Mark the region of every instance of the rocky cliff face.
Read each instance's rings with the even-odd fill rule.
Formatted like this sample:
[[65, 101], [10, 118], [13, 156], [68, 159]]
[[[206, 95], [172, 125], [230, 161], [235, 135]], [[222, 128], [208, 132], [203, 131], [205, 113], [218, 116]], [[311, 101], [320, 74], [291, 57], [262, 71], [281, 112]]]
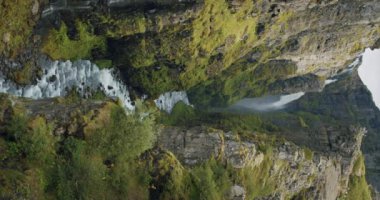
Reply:
[[[333, 119], [333, 121], [325, 121], [318, 125], [310, 125], [320, 130], [319, 139], [315, 138], [305, 143], [313, 144], [317, 144], [316, 147], [330, 151], [335, 151], [336, 145], [330, 144], [337, 142], [341, 144], [347, 143], [342, 137], [347, 133], [342, 133], [338, 127], [347, 126], [357, 124], [368, 129], [362, 145], [363, 152], [366, 158], [367, 176], [368, 180], [379, 190], [378, 181], [379, 177], [377, 165], [379, 144], [378, 143], [380, 119], [380, 112], [372, 100], [372, 96], [366, 87], [362, 82], [359, 77], [355, 69], [351, 74], [344, 74], [336, 84], [329, 85], [320, 93], [311, 93], [307, 94], [294, 104], [290, 110], [293, 110], [309, 112], [326, 119]], [[321, 142], [316, 143], [317, 140]]]
[[[273, 182], [275, 188], [266, 196], [258, 199], [284, 199], [298, 195], [306, 197], [308, 199], [337, 199], [338, 196], [344, 197], [348, 189], [349, 178], [352, 173], [354, 164], [359, 157], [361, 140], [366, 130], [362, 129], [350, 129], [354, 137], [351, 143], [341, 146], [336, 152], [320, 153], [315, 153], [309, 150], [303, 149], [289, 142], [272, 141], [272, 144], [268, 144], [269, 142], [254, 136], [250, 139], [245, 138], [241, 138], [231, 132], [225, 132], [218, 130], [207, 129], [206, 127], [195, 127], [188, 129], [169, 127], [162, 131], [158, 143], [161, 147], [174, 153], [181, 162], [187, 166], [193, 166], [206, 161], [211, 157], [222, 158], [234, 168], [239, 169], [244, 169], [248, 168], [252, 170], [262, 169], [261, 173], [267, 173], [267, 169], [270, 175], [262, 181]], [[261, 145], [268, 145], [265, 150]], [[267, 148], [271, 148], [269, 152]]]
[[[365, 171], [360, 149], [363, 136], [367, 133], [364, 128], [353, 127], [336, 129], [335, 134], [326, 146], [301, 143], [293, 138], [296, 144], [280, 137], [267, 135], [259, 132], [254, 132], [244, 135], [239, 134], [235, 131], [225, 131], [207, 126], [181, 127], [164, 126], [160, 130], [155, 149], [150, 150], [141, 157], [139, 162], [148, 164], [144, 168], [149, 169], [152, 177], [150, 191], [151, 199], [166, 199], [162, 196], [171, 185], [171, 181], [182, 180], [174, 183], [180, 188], [185, 175], [195, 173], [201, 168], [214, 159], [224, 167], [212, 172], [217, 176], [219, 170], [228, 170], [230, 180], [232, 185], [224, 195], [223, 199], [303, 199], [325, 199], [350, 198], [353, 189], [358, 187], [353, 183], [354, 177], [363, 178]], [[9, 108], [4, 109], [5, 104], [3, 101], [1, 124], [1, 128], [11, 120], [10, 114], [11, 104], [23, 107], [27, 115], [31, 117], [44, 117], [47, 121], [55, 122], [51, 133], [63, 142], [72, 137], [81, 138], [90, 144], [92, 136], [87, 133], [94, 126], [92, 121], [103, 124], [113, 114], [107, 114], [108, 106], [112, 104], [94, 100], [74, 101], [69, 99], [31, 100], [2, 96], [2, 101], [7, 99]], [[292, 139], [284, 131], [283, 136]], [[323, 134], [322, 130], [313, 134]], [[197, 176], [191, 175], [195, 182]], [[332, 149], [325, 149], [328, 145]], [[171, 195], [179, 195], [177, 192]], [[191, 187], [195, 184], [190, 182]]]
[[[71, 27], [68, 31], [68, 39], [75, 41], [81, 38], [73, 21], [80, 20], [90, 25], [89, 33], [106, 37], [108, 50], [100, 50], [96, 48], [85, 57], [97, 60], [110, 60], [124, 72], [126, 81], [136, 90], [152, 96], [156, 96], [169, 90], [190, 89], [190, 98], [194, 103], [204, 106], [217, 102], [222, 105], [230, 104], [243, 97], [260, 95], [284, 91], [275, 81], [287, 79], [296, 88], [299, 83], [314, 76], [325, 79], [343, 69], [367, 47], [373, 46], [380, 38], [379, 15], [379, 6], [376, 0], [296, 1], [256, 1], [252, 0], [234, 1], [204, 1], [143, 1], [146, 3], [131, 1], [94, 1], [90, 3], [82, 1], [92, 9], [83, 10], [74, 8], [70, 10], [56, 10], [50, 17], [46, 17], [39, 29], [53, 25], [58, 28], [62, 20]], [[53, 53], [48, 46], [53, 45], [61, 46], [60, 40], [43, 43], [43, 52], [56, 59], [69, 59], [73, 56]], [[317, 90], [319, 79], [313, 79], [315, 83], [308, 82], [307, 87], [297, 88], [310, 91]], [[165, 81], [156, 78], [146, 79], [147, 76], [160, 77]], [[110, 3], [119, 9], [107, 8]], [[79, 3], [68, 1], [68, 5]], [[151, 84], [160, 86], [152, 89]], [[42, 31], [36, 31], [44, 36]], [[145, 3], [151, 5], [146, 8]]]

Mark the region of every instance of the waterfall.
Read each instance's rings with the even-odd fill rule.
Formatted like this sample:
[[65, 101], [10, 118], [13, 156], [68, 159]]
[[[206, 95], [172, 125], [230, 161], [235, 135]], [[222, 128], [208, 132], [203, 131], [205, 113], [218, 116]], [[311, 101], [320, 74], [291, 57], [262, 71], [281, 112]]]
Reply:
[[[87, 97], [90, 91], [91, 92], [99, 90], [109, 97], [115, 97], [119, 99], [127, 110], [134, 110], [134, 106], [129, 96], [129, 93], [126, 85], [121, 81], [115, 77], [116, 73], [111, 69], [100, 69], [89, 61], [85, 60], [74, 61], [76, 62], [66, 61], [44, 61], [40, 63], [43, 73], [42, 77], [39, 79], [35, 85], [20, 86], [4, 77], [0, 71], [0, 93], [7, 93], [16, 96], [37, 99], [60, 97], [65, 96], [70, 89], [75, 88], [78, 93], [83, 97]], [[185, 91], [178, 91], [176, 92], [170, 92], [162, 94], [159, 98], [154, 101], [159, 109], [163, 110], [170, 113], [177, 102], [182, 101], [186, 104], [190, 105], [187, 95]]]
[[175, 105], [176, 104], [181, 101], [187, 105], [191, 105], [189, 102], [187, 95], [188, 94], [184, 91], [178, 91], [174, 92], [171, 92], [165, 93], [159, 96], [159, 98], [154, 101], [157, 107], [161, 110], [163, 110], [167, 112], [167, 113], [171, 113], [171, 112]]
[[130, 99], [128, 90], [124, 83], [116, 78], [112, 69], [100, 69], [89, 61], [80, 60], [75, 62], [67, 61], [64, 62], [60, 61], [44, 61], [41, 65], [43, 72], [42, 76], [35, 85], [28, 85], [23, 87], [19, 86], [13, 82], [5, 79], [4, 75], [0, 75], [0, 92], [10, 94], [21, 97], [25, 97], [35, 99], [49, 98], [65, 96], [70, 89], [75, 88], [84, 98], [91, 91], [101, 90], [109, 97], [117, 97], [122, 103], [125, 108], [129, 110], [135, 110]]
[[244, 113], [248, 112], [269, 112], [284, 109], [288, 104], [301, 98], [306, 93], [302, 92], [297, 92], [299, 93], [295, 93], [286, 95], [272, 95], [254, 98], [244, 98], [232, 105], [227, 108], [227, 111], [240, 112]]

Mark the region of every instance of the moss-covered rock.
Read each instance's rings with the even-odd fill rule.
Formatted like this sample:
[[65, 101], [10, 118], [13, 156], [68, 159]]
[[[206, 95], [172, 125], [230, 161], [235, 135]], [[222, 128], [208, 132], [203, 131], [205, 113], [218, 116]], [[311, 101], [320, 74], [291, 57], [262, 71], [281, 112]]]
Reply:
[[68, 29], [65, 23], [62, 23], [59, 30], [51, 29], [48, 35], [43, 44], [42, 48], [42, 52], [45, 53], [55, 60], [75, 60], [80, 59], [91, 58], [92, 50], [96, 49], [100, 49], [100, 51], [105, 51], [106, 47], [105, 38], [102, 36], [98, 36], [94, 35], [90, 25], [80, 21], [75, 22], [76, 33], [74, 39], [70, 39], [68, 35]]
[[31, 1], [33, 0], [23, 1], [4, 0], [0, 2], [0, 18], [3, 19], [0, 25], [0, 54], [8, 56], [14, 57], [18, 55], [22, 49], [26, 47], [30, 40], [34, 26], [39, 17], [36, 15], [39, 13], [33, 12], [33, 9], [38, 11], [39, 7], [39, 0]]

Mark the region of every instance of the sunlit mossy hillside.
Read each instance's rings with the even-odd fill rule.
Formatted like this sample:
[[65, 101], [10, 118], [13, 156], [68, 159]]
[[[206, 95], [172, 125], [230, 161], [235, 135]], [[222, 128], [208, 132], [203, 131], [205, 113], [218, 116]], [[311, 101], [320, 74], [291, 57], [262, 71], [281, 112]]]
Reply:
[[[251, 93], [245, 88], [241, 88], [242, 94], [235, 95], [229, 90], [236, 87], [236, 82], [246, 81], [246, 85], [255, 85], [264, 89], [269, 83], [257, 84], [257, 80], [253, 80], [249, 75], [257, 67], [257, 63], [251, 63], [246, 61], [245, 55], [254, 50], [260, 53], [259, 61], [263, 63], [280, 52], [267, 49], [263, 43], [265, 37], [264, 25], [259, 23], [261, 10], [263, 6], [263, 1], [244, 0], [240, 2], [239, 8], [231, 8], [229, 1], [219, 0], [206, 0], [184, 11], [168, 10], [160, 10], [152, 14], [139, 10], [135, 10], [128, 13], [93, 13], [81, 18], [82, 22], [75, 22], [74, 33], [75, 37], [68, 38], [65, 34], [70, 34], [63, 22], [59, 31], [51, 30], [41, 50], [55, 59], [71, 59], [88, 58], [94, 60], [112, 60], [113, 65], [117, 66], [126, 73], [127, 82], [133, 87], [147, 94], [154, 96], [169, 90], [188, 89], [200, 83], [208, 85], [214, 82], [214, 78], [218, 79], [226, 69], [234, 68], [227, 72], [231, 80], [227, 83], [217, 83], [212, 87], [223, 96], [224, 103], [235, 101], [231, 97], [236, 95], [235, 99]], [[280, 31], [287, 28], [287, 21], [293, 14], [284, 12], [267, 24]], [[284, 70], [283, 78], [292, 74]], [[108, 39], [104, 47], [103, 43], [105, 38]], [[263, 94], [262, 91], [255, 94]], [[107, 49], [106, 53], [101, 51]], [[270, 14], [264, 14], [262, 17]]]

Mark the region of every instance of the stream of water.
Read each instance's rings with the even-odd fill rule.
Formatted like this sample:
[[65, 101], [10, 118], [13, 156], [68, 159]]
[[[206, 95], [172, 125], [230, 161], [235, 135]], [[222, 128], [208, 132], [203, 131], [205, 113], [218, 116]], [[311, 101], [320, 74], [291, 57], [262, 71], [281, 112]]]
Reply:
[[[112, 69], [100, 69], [94, 64], [86, 60], [81, 60], [73, 62], [69, 61], [47, 61], [40, 62], [43, 72], [42, 76], [35, 85], [20, 86], [11, 81], [6, 79], [0, 72], [0, 92], [22, 97], [37, 99], [65, 96], [70, 89], [75, 88], [83, 97], [87, 97], [91, 92], [98, 90], [102, 91], [106, 96], [120, 99], [124, 106], [128, 110], [134, 110], [134, 105], [130, 98], [127, 86], [118, 78], [118, 74]], [[292, 94], [268, 96], [253, 98], [245, 98], [240, 100], [227, 108], [216, 109], [216, 111], [223, 111], [244, 113], [255, 112], [269, 112], [284, 109], [288, 104], [301, 98], [306, 93], [302, 92]], [[380, 108], [380, 50], [373, 50], [367, 49], [363, 55], [362, 63], [359, 68], [359, 74], [361, 78], [371, 92], [376, 105]], [[191, 105], [185, 91], [175, 91], [162, 94], [154, 102], [158, 108], [169, 113], [170, 113], [177, 102], [182, 101], [187, 105]], [[344, 70], [341, 74], [347, 73], [352, 71], [354, 67], [361, 63], [358, 58], [348, 69]], [[339, 78], [325, 80], [325, 86], [336, 82]]]
[[[20, 86], [9, 80], [7, 80], [0, 72], [0, 93], [7, 93], [15, 96], [24, 97], [35, 99], [51, 98], [56, 97], [65, 96], [70, 89], [75, 88], [81, 96], [86, 97], [92, 92], [98, 90], [102, 91], [107, 97], [115, 97], [119, 99], [127, 110], [134, 110], [134, 106], [130, 98], [127, 86], [119, 79], [116, 72], [112, 69], [100, 69], [89, 61], [83, 60], [73, 62], [69, 61], [62, 62], [60, 61], [42, 61], [40, 64], [44, 73], [35, 85]], [[157, 107], [169, 113], [179, 100], [189, 104], [186, 92], [167, 92], [169, 93], [162, 94], [156, 102]]]

